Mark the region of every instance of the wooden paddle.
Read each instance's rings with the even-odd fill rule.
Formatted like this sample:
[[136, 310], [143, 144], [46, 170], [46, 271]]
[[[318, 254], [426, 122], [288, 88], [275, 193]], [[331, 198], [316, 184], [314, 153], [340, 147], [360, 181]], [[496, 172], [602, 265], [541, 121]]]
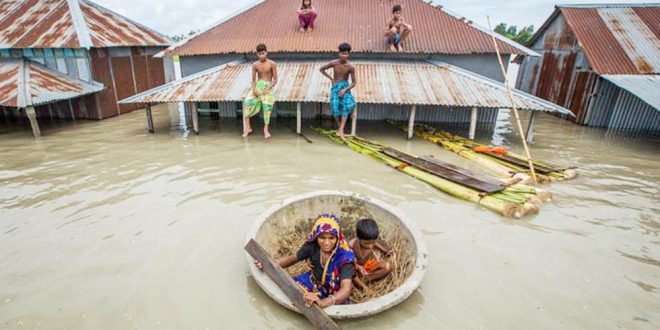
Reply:
[[341, 329], [318, 305], [314, 304], [308, 307], [304, 303], [302, 291], [289, 274], [273, 260], [265, 249], [257, 242], [252, 238], [244, 248], [253, 258], [261, 263], [264, 271], [282, 290], [291, 300], [296, 308], [301, 311], [306, 318], [318, 329]]

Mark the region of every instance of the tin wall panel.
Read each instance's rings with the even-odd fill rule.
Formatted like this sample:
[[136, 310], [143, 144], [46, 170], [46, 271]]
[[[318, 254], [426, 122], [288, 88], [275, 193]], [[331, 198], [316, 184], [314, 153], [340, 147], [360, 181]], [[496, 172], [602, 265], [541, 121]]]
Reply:
[[[131, 60], [130, 56], [125, 57], [111, 57], [112, 72], [114, 79], [116, 91], [117, 99], [122, 99], [136, 94], [135, 83], [133, 76]], [[120, 105], [121, 114], [122, 113], [128, 112], [136, 108], [134, 105]]]
[[101, 117], [96, 119], [101, 119], [118, 115], [119, 113], [119, 107], [116, 101], [113, 79], [111, 71], [109, 55], [107, 49], [99, 48], [101, 49], [92, 49], [90, 52], [90, 56], [92, 71], [92, 78], [96, 81], [101, 82], [106, 88], [98, 94], [98, 106], [100, 107]]

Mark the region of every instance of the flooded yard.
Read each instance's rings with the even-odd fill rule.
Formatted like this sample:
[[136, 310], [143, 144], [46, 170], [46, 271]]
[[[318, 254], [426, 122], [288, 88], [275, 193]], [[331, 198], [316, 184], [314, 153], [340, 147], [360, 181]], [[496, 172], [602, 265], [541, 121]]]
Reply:
[[[555, 194], [552, 202], [544, 205], [539, 214], [519, 220], [507, 219], [474, 204], [457, 199], [371, 159], [336, 144], [306, 128], [303, 132], [313, 143], [296, 136], [288, 126], [295, 126], [295, 121], [276, 120], [272, 126], [273, 139], [263, 140], [260, 122], [247, 142], [240, 137], [241, 124], [235, 119], [200, 118], [201, 135], [190, 134], [182, 125], [175, 108], [161, 105], [154, 108], [156, 134], [147, 134], [144, 110], [107, 120], [49, 123], [42, 125], [43, 138], [33, 140], [29, 127], [0, 120], [0, 328], [188, 328], [306, 328], [307, 320], [273, 302], [249, 276], [243, 249], [248, 229], [257, 215], [283, 199], [305, 192], [328, 189], [351, 191], [370, 195], [400, 209], [422, 229], [430, 254], [430, 266], [419, 290], [399, 306], [371, 318], [339, 322], [343, 327], [422, 328], [549, 328], [659, 328], [660, 322], [660, 138], [631, 137], [598, 129], [581, 127], [549, 115], [539, 115], [532, 150], [533, 156], [560, 164], [579, 166], [579, 178], [544, 186]], [[417, 155], [431, 155], [478, 171], [469, 161], [418, 138], [407, 141], [403, 132], [384, 123], [358, 122], [358, 134]], [[504, 118], [496, 131], [477, 131], [477, 140], [521, 150], [513, 125]], [[466, 136], [467, 127], [445, 128]]]

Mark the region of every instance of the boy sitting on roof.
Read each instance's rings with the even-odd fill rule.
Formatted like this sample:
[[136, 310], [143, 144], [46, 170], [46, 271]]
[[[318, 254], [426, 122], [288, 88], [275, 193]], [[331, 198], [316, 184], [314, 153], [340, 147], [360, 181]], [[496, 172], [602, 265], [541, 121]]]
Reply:
[[402, 6], [397, 4], [398, 5], [394, 5], [392, 10], [393, 14], [392, 18], [388, 21], [388, 25], [385, 32], [386, 40], [388, 44], [391, 51], [402, 51], [403, 49], [402, 44], [408, 37], [412, 31], [412, 27], [410, 24], [406, 23], [402, 15]]
[[250, 123], [250, 118], [263, 110], [264, 126], [264, 138], [271, 138], [269, 130], [270, 117], [275, 101], [274, 95], [272, 90], [277, 82], [277, 67], [275, 62], [267, 58], [267, 49], [265, 44], [259, 44], [256, 48], [258, 60], [253, 63], [252, 68], [252, 86], [244, 100], [243, 109], [244, 131], [242, 136], [247, 137], [252, 131]]
[[[330, 95], [330, 105], [332, 114], [339, 126], [337, 134], [340, 138], [344, 139], [344, 128], [348, 117], [355, 107], [356, 103], [351, 93], [351, 89], [356, 86], [355, 72], [355, 68], [348, 60], [349, 54], [351, 50], [351, 46], [347, 43], [343, 43], [338, 46], [339, 54], [339, 59], [334, 60], [320, 68], [320, 72], [325, 76], [332, 81], [332, 85]], [[329, 75], [326, 71], [329, 67], [333, 69], [333, 74], [334, 78]], [[348, 82], [349, 74], [351, 79], [350, 86]], [[339, 121], [339, 116], [342, 119]]]
[[389, 262], [382, 260], [377, 260], [374, 254], [373, 250], [378, 249], [387, 256], [391, 255], [392, 250], [383, 246], [378, 242], [379, 234], [379, 229], [377, 223], [372, 219], [360, 219], [356, 225], [356, 238], [351, 239], [348, 244], [355, 254], [356, 260], [356, 275], [353, 280], [355, 284], [363, 290], [366, 296], [372, 296], [373, 292], [365, 282], [375, 281], [385, 278], [391, 271], [391, 266]]

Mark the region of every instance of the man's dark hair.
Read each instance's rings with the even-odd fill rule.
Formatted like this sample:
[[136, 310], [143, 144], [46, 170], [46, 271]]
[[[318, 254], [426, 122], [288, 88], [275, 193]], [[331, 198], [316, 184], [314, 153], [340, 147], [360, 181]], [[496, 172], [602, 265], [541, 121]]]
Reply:
[[392, 11], [393, 14], [398, 11], [402, 11], [402, 6], [399, 4], [393, 6]]
[[256, 46], [256, 51], [258, 52], [267, 51], [267, 48], [265, 44], [261, 43]]
[[351, 50], [351, 45], [345, 42], [343, 43], [342, 43], [338, 46], [339, 52], [350, 52]]
[[374, 240], [378, 239], [379, 231], [377, 223], [373, 219], [368, 218], [362, 219], [357, 222], [356, 227], [356, 234], [359, 239], [364, 240]]

